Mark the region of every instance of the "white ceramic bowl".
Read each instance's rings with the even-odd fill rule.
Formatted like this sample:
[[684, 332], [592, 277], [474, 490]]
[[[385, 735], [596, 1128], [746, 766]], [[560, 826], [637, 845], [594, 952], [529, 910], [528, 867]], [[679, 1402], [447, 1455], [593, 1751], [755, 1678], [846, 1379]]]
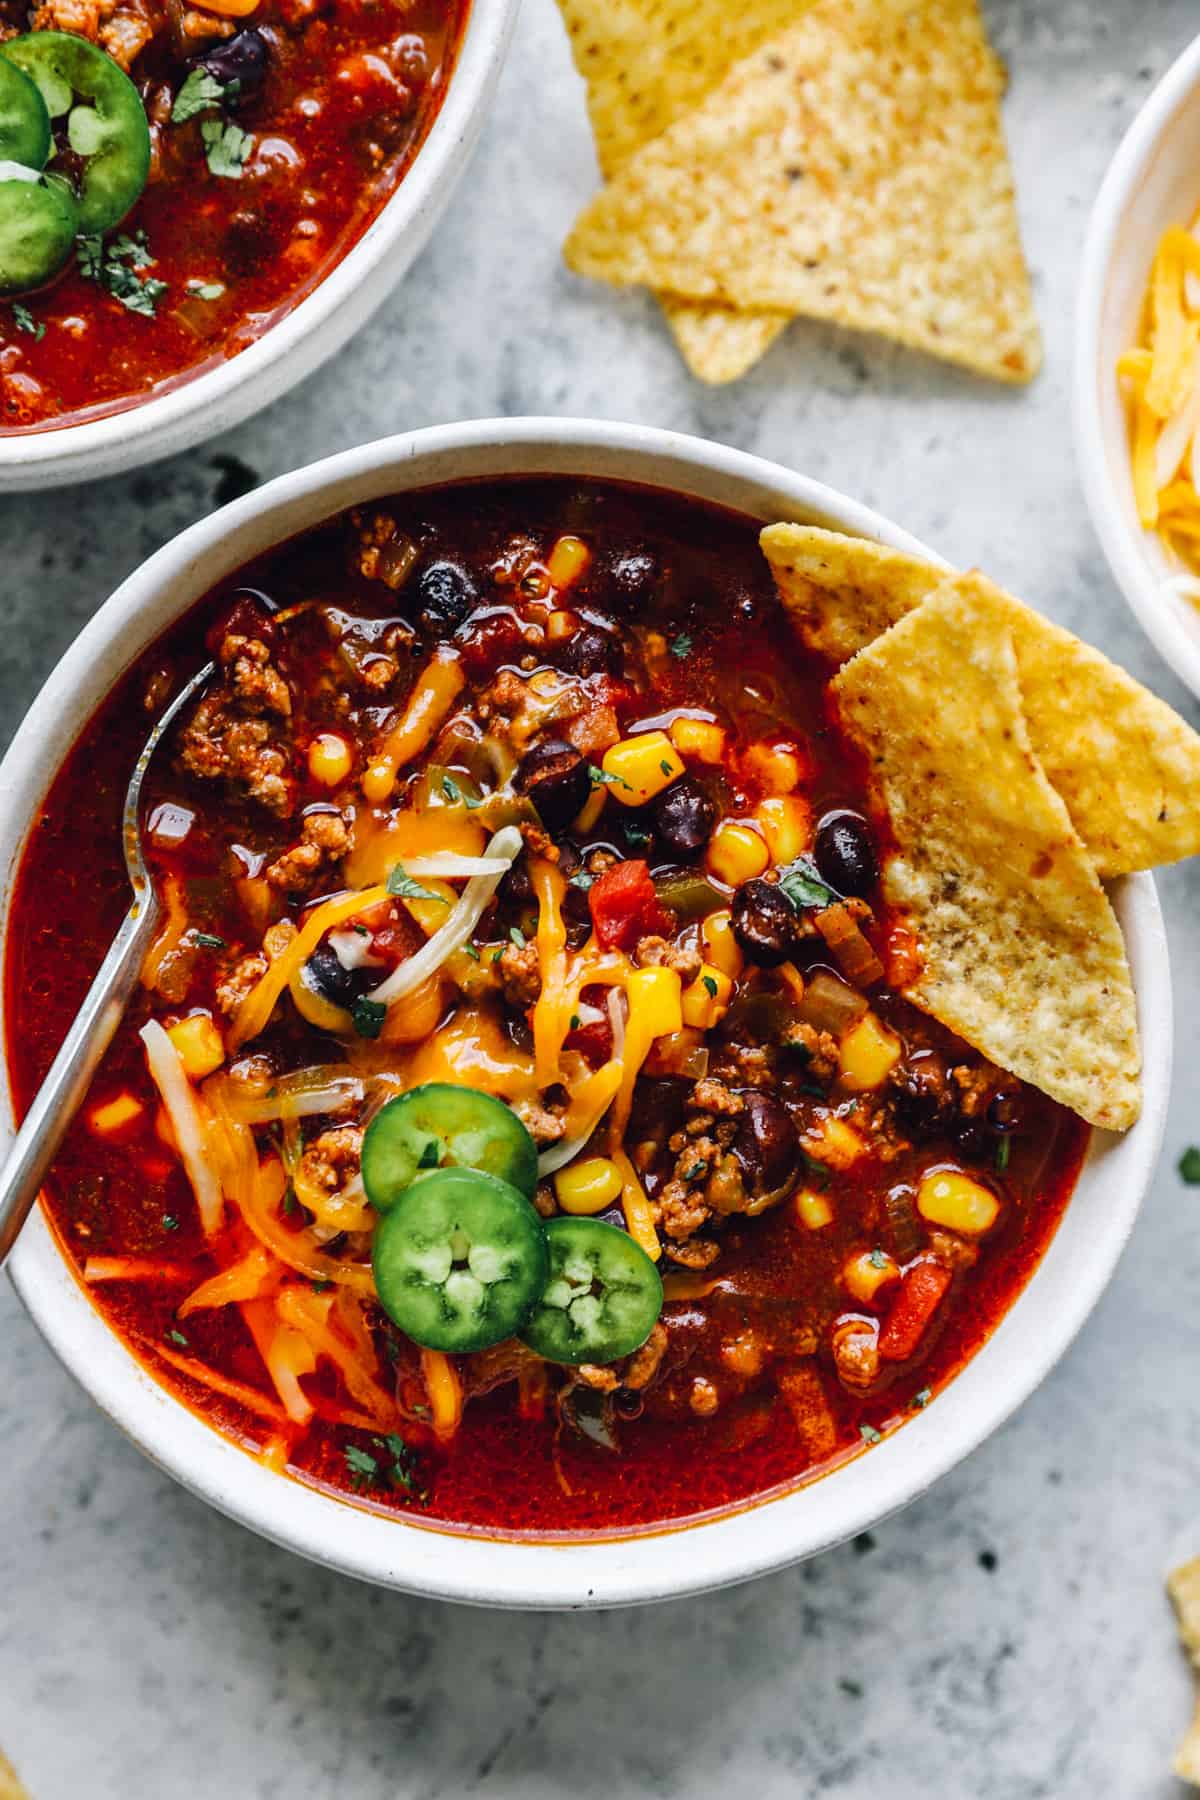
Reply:
[[1115, 369], [1118, 356], [1133, 343], [1159, 239], [1169, 224], [1189, 226], [1200, 207], [1200, 36], [1184, 51], [1143, 105], [1113, 159], [1095, 203], [1088, 230], [1078, 298], [1074, 382], [1076, 455], [1087, 504], [1113, 575], [1142, 626], [1172, 670], [1200, 696], [1200, 610], [1182, 596], [1163, 592], [1163, 580], [1178, 572], [1156, 534], [1140, 527], [1135, 506], [1126, 418]]
[[381, 304], [425, 246], [468, 163], [480, 133], [517, 15], [520, 0], [472, 0], [457, 60], [432, 127], [398, 187], [356, 243], [305, 298], [244, 351], [168, 391], [100, 419], [0, 437], [0, 493], [36, 490], [110, 476], [179, 452], [228, 430], [281, 396], [340, 349]]
[[[1123, 1140], [1096, 1134], [1075, 1194], [1041, 1266], [991, 1339], [931, 1406], [882, 1443], [811, 1486], [709, 1522], [640, 1537], [554, 1545], [457, 1534], [374, 1515], [273, 1473], [199, 1420], [148, 1376], [106, 1325], [63, 1260], [40, 1213], [30, 1220], [11, 1265], [18, 1290], [49, 1342], [100, 1406], [155, 1462], [229, 1516], [319, 1562], [384, 1585], [460, 1600], [512, 1606], [581, 1607], [646, 1600], [720, 1586], [806, 1557], [856, 1533], [912, 1499], [1003, 1423], [1062, 1355], [1109, 1280], [1154, 1168], [1163, 1129], [1171, 1060], [1171, 997], [1165, 940], [1153, 882], [1140, 875], [1114, 890], [1137, 985], [1146, 1057], [1144, 1113]], [[621, 424], [536, 419], [458, 424], [385, 440], [285, 476], [197, 524], [151, 558], [97, 613], [48, 680], [0, 768], [0, 912], [6, 925], [15, 864], [47, 787], [84, 720], [142, 649], [214, 583], [275, 543], [354, 503], [454, 479], [533, 473], [622, 478], [724, 504], [763, 521], [814, 521], [920, 552], [915, 540], [870, 511], [810, 479], [733, 450], [674, 434]]]

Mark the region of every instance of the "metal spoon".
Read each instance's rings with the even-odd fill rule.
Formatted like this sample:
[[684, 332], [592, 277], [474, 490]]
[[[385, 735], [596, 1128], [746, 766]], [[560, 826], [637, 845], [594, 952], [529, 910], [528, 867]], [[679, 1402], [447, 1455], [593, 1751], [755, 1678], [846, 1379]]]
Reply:
[[212, 678], [215, 666], [211, 661], [184, 687], [158, 719], [139, 756], [127, 788], [122, 823], [125, 859], [133, 896], [129, 910], [15, 1138], [0, 1176], [0, 1265], [2, 1269], [37, 1196], [62, 1139], [115, 1032], [133, 990], [161, 914], [161, 906], [143, 856], [139, 802], [144, 776], [162, 737], [186, 703]]

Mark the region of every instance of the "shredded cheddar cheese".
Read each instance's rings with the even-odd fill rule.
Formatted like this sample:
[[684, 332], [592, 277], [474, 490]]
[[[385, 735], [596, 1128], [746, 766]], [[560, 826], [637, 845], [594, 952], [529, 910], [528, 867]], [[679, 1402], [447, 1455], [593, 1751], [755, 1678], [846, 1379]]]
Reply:
[[1139, 521], [1146, 530], [1157, 530], [1164, 544], [1189, 568], [1200, 566], [1200, 492], [1197, 485], [1200, 424], [1200, 238], [1176, 225], [1164, 232], [1156, 253], [1137, 341], [1117, 359], [1116, 370], [1127, 404], [1132, 484]]

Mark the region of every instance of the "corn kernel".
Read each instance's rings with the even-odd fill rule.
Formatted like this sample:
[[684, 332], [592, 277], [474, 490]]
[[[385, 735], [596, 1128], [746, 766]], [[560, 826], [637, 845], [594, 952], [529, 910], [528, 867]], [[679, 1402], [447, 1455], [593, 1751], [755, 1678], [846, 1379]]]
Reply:
[[805, 767], [794, 745], [761, 743], [749, 747], [740, 758], [742, 770], [746, 777], [766, 794], [781, 795], [791, 793], [802, 779]]
[[559, 1204], [565, 1212], [577, 1215], [590, 1215], [600, 1212], [620, 1196], [623, 1186], [621, 1173], [614, 1162], [605, 1157], [591, 1157], [563, 1168], [553, 1178]]
[[848, 1258], [842, 1269], [842, 1281], [851, 1296], [864, 1305], [870, 1305], [881, 1287], [899, 1280], [900, 1270], [891, 1256], [879, 1249], [861, 1252]]
[[755, 809], [754, 816], [766, 839], [772, 860], [776, 864], [790, 863], [810, 849], [813, 841], [813, 824], [811, 810], [806, 800], [798, 795], [782, 795], [764, 799]]
[[884, 1025], [873, 1012], [867, 1012], [842, 1038], [839, 1048], [839, 1069], [842, 1083], [854, 1092], [880, 1087], [900, 1058], [901, 1046], [899, 1038]]
[[312, 741], [308, 756], [308, 767], [312, 779], [325, 787], [334, 788], [344, 781], [350, 772], [352, 761], [350, 747], [342, 737], [334, 733], [321, 733]]
[[749, 879], [762, 875], [771, 861], [765, 839], [748, 824], [726, 820], [719, 825], [708, 846], [708, 865], [719, 880], [735, 887]]
[[587, 566], [591, 554], [587, 545], [578, 537], [568, 534], [562, 536], [555, 542], [546, 565], [551, 585], [560, 590], [572, 584]]
[[89, 1126], [96, 1135], [103, 1137], [112, 1137], [128, 1129], [141, 1118], [144, 1111], [143, 1105], [130, 1093], [124, 1092], [90, 1110], [88, 1117]]
[[731, 979], [736, 979], [741, 973], [744, 966], [744, 957], [733, 930], [731, 912], [724, 908], [707, 916], [702, 923], [700, 933], [706, 961], [710, 962]]
[[866, 1153], [867, 1146], [862, 1136], [843, 1120], [830, 1114], [821, 1118], [802, 1140], [804, 1149], [817, 1160], [839, 1170], [849, 1168]]
[[215, 1071], [224, 1062], [225, 1054], [223, 1039], [210, 1014], [206, 1012], [197, 1012], [169, 1027], [168, 1034], [188, 1076], [194, 1080], [199, 1080]]
[[604, 774], [612, 778], [608, 784], [615, 798], [627, 806], [642, 805], [652, 799], [684, 772], [684, 766], [674, 745], [664, 731], [654, 730], [621, 740], [605, 752], [602, 766]]
[[572, 636], [579, 626], [579, 615], [567, 610], [554, 610], [549, 615], [546, 625], [546, 634], [549, 641], [554, 643], [561, 642]]
[[917, 1205], [922, 1216], [930, 1222], [969, 1236], [983, 1234], [994, 1224], [1000, 1208], [999, 1200], [990, 1190], [959, 1171], [945, 1171], [924, 1176], [918, 1188]]
[[725, 731], [713, 721], [681, 717], [674, 720], [668, 729], [671, 740], [681, 755], [706, 764], [719, 765], [723, 758], [725, 746]]
[[682, 994], [682, 1017], [685, 1025], [706, 1031], [716, 1025], [727, 1011], [732, 991], [732, 980], [720, 968], [707, 962], [702, 965], [699, 975]]
[[794, 1206], [800, 1222], [805, 1228], [815, 1231], [822, 1229], [832, 1223], [834, 1216], [832, 1206], [825, 1196], [811, 1189], [803, 1188], [794, 1195]]
[[629, 1017], [627, 1023], [627, 1046], [631, 1034], [647, 1042], [679, 1031], [683, 1028], [680, 978], [677, 972], [664, 966], [633, 970], [628, 979], [626, 988], [629, 1005]]

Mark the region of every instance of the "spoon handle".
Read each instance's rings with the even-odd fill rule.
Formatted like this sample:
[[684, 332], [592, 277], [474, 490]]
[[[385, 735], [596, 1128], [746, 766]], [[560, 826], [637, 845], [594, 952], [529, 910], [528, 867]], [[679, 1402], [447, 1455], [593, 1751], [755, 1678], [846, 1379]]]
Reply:
[[129, 910], [15, 1138], [0, 1176], [0, 1265], [2, 1269], [31, 1208], [64, 1135], [113, 1036], [134, 988], [158, 918], [159, 905], [150, 889]]

